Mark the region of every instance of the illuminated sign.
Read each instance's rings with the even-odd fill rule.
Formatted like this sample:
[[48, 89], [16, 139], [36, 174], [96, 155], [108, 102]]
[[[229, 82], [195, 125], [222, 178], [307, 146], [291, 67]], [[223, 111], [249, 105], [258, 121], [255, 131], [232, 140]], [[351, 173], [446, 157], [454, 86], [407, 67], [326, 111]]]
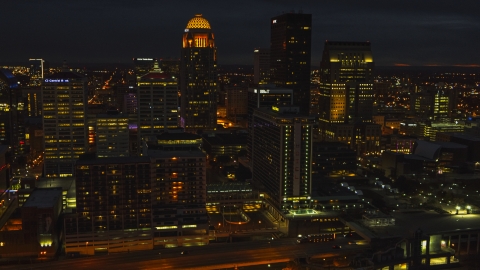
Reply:
[[136, 60], [141, 61], [152, 61], [155, 59], [151, 58], [136, 58]]
[[259, 52], [259, 50], [257, 49], [255, 49], [254, 52]]
[[51, 83], [67, 83], [70, 81], [67, 79], [45, 79], [44, 82]]
[[273, 20], [272, 22], [273, 24], [277, 23], [277, 20]]
[[267, 90], [263, 89], [261, 89], [259, 91], [256, 89], [254, 89], [254, 93], [266, 94], [270, 92], [269, 91], [267, 88]]
[[279, 107], [273, 106], [272, 105], [272, 110], [275, 111], [279, 112], [280, 111]]
[[186, 29], [183, 31], [188, 32], [189, 32], [189, 29]]

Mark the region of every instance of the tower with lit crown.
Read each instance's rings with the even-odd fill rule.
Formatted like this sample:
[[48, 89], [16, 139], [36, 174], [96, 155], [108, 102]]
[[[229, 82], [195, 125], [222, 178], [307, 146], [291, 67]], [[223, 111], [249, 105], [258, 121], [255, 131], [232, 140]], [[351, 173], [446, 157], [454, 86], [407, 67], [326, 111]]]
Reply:
[[181, 57], [180, 87], [181, 91], [181, 119], [180, 124], [188, 132], [207, 131], [216, 129], [217, 114], [217, 79], [216, 50], [213, 33], [211, 30], [210, 24], [201, 14], [197, 14], [188, 22], [183, 35]]

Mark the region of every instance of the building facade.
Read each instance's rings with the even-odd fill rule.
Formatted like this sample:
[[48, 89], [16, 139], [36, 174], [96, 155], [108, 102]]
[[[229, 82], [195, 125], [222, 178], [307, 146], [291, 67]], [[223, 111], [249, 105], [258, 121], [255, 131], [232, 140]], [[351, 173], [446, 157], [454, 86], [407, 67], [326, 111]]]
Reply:
[[138, 81], [137, 97], [138, 101], [138, 133], [139, 140], [143, 140], [149, 136], [154, 136], [169, 129], [178, 128], [178, 85], [177, 80], [175, 77], [161, 71], [158, 67], [158, 62], [156, 62], [153, 71], [150, 72], [141, 77]]
[[85, 114], [87, 101], [87, 95], [86, 80], [84, 76], [64, 68], [64, 71], [48, 76], [44, 79], [42, 87], [43, 120], [45, 153], [44, 158], [44, 168], [45, 176], [50, 177], [70, 177], [74, 175], [74, 164], [81, 154], [84, 154], [87, 150], [88, 143], [87, 139], [86, 118]]
[[128, 115], [115, 113], [117, 114], [109, 114], [97, 115], [96, 120], [96, 128], [95, 132], [96, 138], [96, 153], [98, 158], [111, 157], [122, 157], [129, 156], [129, 120]]
[[257, 48], [255, 49], [254, 50], [254, 84], [266, 84], [270, 82], [270, 50], [267, 48]]
[[252, 166], [253, 179], [262, 185], [272, 200], [272, 204], [279, 209], [294, 209], [308, 207], [311, 194], [312, 139], [313, 127], [315, 123], [314, 117], [301, 116], [298, 107], [273, 107], [270, 109], [256, 109], [253, 115], [252, 142], [252, 158], [251, 162]]
[[145, 156], [90, 159], [79, 160], [76, 165], [76, 198], [77, 212], [65, 217], [66, 253], [71, 254], [77, 253], [88, 254], [110, 253], [182, 246], [195, 246], [208, 244], [208, 218], [205, 205], [206, 197], [206, 166], [205, 155], [198, 147], [202, 138], [193, 134], [178, 133], [174, 134], [165, 133], [157, 137], [157, 141], [148, 142], [148, 146], [143, 149]]
[[270, 56], [271, 82], [281, 87], [290, 88], [294, 90], [294, 102], [295, 106], [299, 106], [302, 114], [308, 114], [310, 106], [310, 76], [311, 54], [311, 38], [312, 14], [294, 13], [287, 13], [274, 17], [270, 21], [271, 30], [270, 47]]
[[320, 110], [319, 121], [333, 124], [340, 123], [353, 123], [357, 122], [368, 123], [372, 122], [373, 108], [373, 70], [374, 64], [371, 50], [371, 46], [369, 42], [338, 42], [326, 41], [320, 66], [320, 82], [319, 87], [320, 95], [319, 104]]
[[181, 55], [180, 80], [181, 98], [181, 117], [180, 124], [188, 132], [193, 132], [215, 130], [217, 125], [217, 68], [216, 49], [214, 36], [209, 23], [201, 14], [198, 14], [188, 22], [183, 35]]

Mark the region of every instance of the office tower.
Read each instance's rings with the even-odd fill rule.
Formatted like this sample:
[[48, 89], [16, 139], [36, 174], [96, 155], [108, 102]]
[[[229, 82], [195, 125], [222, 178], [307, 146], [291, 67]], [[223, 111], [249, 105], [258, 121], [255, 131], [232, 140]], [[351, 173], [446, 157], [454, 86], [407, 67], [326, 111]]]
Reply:
[[226, 94], [225, 104], [227, 113], [227, 117], [231, 120], [235, 122], [237, 121], [237, 117], [241, 118], [247, 116], [248, 108], [248, 94], [247, 87], [234, 85], [235, 86], [225, 86]]
[[433, 119], [434, 121], [443, 122], [450, 122], [450, 118], [451, 113], [450, 108], [450, 96], [448, 92], [448, 90], [441, 89], [437, 89], [435, 92], [434, 96], [433, 111]]
[[29, 85], [32, 86], [40, 86], [45, 74], [44, 63], [46, 62], [42, 59], [29, 59], [29, 65], [30, 63], [29, 71], [30, 81]]
[[266, 48], [258, 48], [254, 49], [254, 84], [265, 84], [269, 83], [270, 79], [270, 50]]
[[138, 107], [138, 120], [139, 140], [144, 140], [147, 136], [157, 135], [169, 129], [176, 128], [178, 127], [178, 86], [176, 78], [168, 74], [161, 71], [158, 67], [158, 61], [154, 65], [154, 70], [141, 77], [138, 81], [137, 93]]
[[248, 121], [247, 123], [249, 132], [248, 136], [247, 149], [247, 154], [249, 158], [251, 163], [253, 162], [252, 151], [251, 153], [253, 138], [252, 140], [253, 128], [253, 116], [255, 109], [262, 108], [272, 108], [272, 106], [282, 107], [283, 106], [291, 106], [293, 103], [293, 89], [278, 88], [273, 85], [258, 85], [261, 87], [248, 88]]
[[63, 71], [48, 76], [44, 79], [42, 87], [43, 120], [45, 156], [44, 157], [44, 172], [46, 177], [69, 177], [74, 175], [74, 165], [79, 156], [87, 151], [88, 142], [87, 139], [86, 118], [85, 114], [87, 101], [87, 82], [85, 77], [78, 73], [70, 71], [64, 66]]
[[142, 76], [150, 72], [153, 68], [156, 61], [156, 59], [154, 58], [133, 58], [134, 66], [134, 72], [138, 80], [141, 76]]
[[127, 114], [121, 114], [115, 111], [107, 114], [96, 115], [96, 153], [98, 158], [113, 157], [129, 157], [129, 118]]
[[24, 111], [24, 103], [22, 102], [21, 91], [19, 88], [18, 81], [14, 75], [12, 74], [10, 70], [1, 68], [0, 71], [0, 144], [11, 145], [14, 161], [19, 157], [24, 154], [23, 149], [25, 137], [25, 131], [23, 123]]
[[271, 19], [270, 59], [271, 67], [271, 81], [278, 86], [286, 88], [290, 88], [294, 90], [294, 104], [300, 107], [302, 114], [308, 114], [310, 106], [310, 76], [311, 54], [311, 32], [312, 18], [311, 14], [295, 13], [288, 13], [277, 16]]
[[21, 93], [22, 93], [23, 101], [26, 112], [26, 116], [31, 117], [41, 116], [42, 112], [41, 95], [41, 88], [39, 87], [28, 87], [26, 88], [22, 88]]
[[181, 54], [180, 83], [181, 95], [181, 117], [180, 124], [188, 132], [193, 132], [215, 130], [217, 125], [217, 67], [216, 50], [214, 36], [209, 23], [201, 14], [198, 14], [188, 22], [185, 30], [184, 30]]
[[351, 149], [356, 150], [358, 155], [368, 154], [379, 155], [380, 147], [379, 142], [381, 131], [381, 125], [372, 124], [373, 108], [373, 71], [374, 65], [370, 42], [338, 42], [326, 41], [320, 65], [319, 104], [319, 129], [316, 134], [320, 140], [333, 141], [339, 141], [347, 143]]
[[372, 121], [373, 107], [373, 70], [374, 64], [371, 49], [370, 42], [338, 42], [326, 41], [320, 66], [320, 97], [319, 101], [320, 111], [319, 120], [328, 123], [368, 123]]
[[303, 208], [308, 207], [312, 190], [311, 189], [312, 143], [312, 129], [315, 124], [315, 118], [301, 115], [298, 107], [278, 107], [274, 106], [271, 108], [260, 108], [255, 110], [253, 115], [252, 142], [252, 168], [253, 178], [264, 186], [275, 206], [279, 209]]
[[177, 78], [179, 78], [180, 74], [180, 59], [164, 58], [165, 59], [160, 59], [159, 65], [161, 70]]
[[136, 93], [129, 93], [124, 95], [122, 112], [124, 113], [136, 115], [138, 110], [138, 102], [137, 98]]
[[431, 120], [437, 122], [450, 122], [451, 116], [451, 99], [453, 99], [450, 89], [444, 89], [442, 85], [438, 85], [427, 88], [422, 88], [421, 91], [415, 93], [411, 95], [410, 99], [411, 107], [410, 105], [411, 111], [416, 118], [427, 120]]

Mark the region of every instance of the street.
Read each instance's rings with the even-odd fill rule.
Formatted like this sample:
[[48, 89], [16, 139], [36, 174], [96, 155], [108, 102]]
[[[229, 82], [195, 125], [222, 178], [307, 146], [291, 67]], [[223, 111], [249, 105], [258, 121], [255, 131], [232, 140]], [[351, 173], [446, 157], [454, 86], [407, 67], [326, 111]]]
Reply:
[[[0, 269], [9, 269], [13, 266], [17, 269], [40, 269], [105, 269], [109, 268], [130, 269], [215, 269], [229, 267], [233, 268], [237, 265], [246, 265], [254, 263], [270, 263], [292, 260], [296, 258], [310, 257], [314, 255], [331, 256], [356, 252], [366, 246], [347, 245], [347, 240], [343, 238], [330, 242], [297, 244], [295, 238], [289, 238], [270, 241], [258, 241], [235, 243], [210, 244], [209, 246], [165, 249], [87, 257], [83, 258], [64, 259], [57, 261], [32, 264], [2, 266]], [[342, 245], [343, 249], [332, 249], [332, 245]], [[188, 251], [188, 255], [181, 255], [181, 251]]]

